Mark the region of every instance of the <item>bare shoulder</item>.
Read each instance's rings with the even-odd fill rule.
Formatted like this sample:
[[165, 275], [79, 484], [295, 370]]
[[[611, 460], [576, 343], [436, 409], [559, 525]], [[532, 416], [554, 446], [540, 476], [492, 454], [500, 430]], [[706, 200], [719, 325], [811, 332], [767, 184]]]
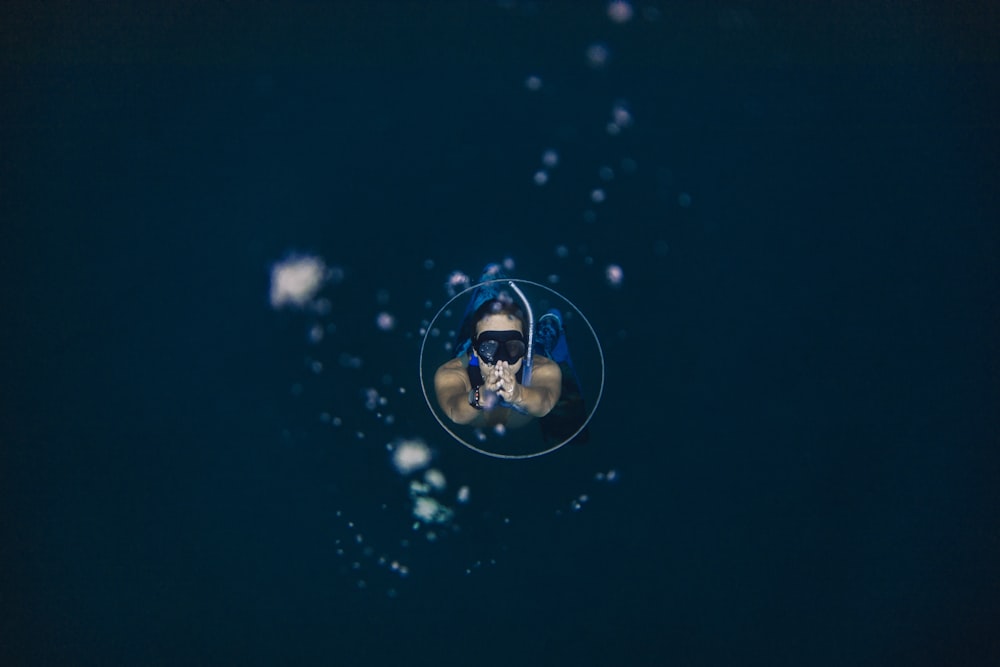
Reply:
[[464, 371], [465, 364], [462, 358], [453, 358], [438, 367], [436, 374], [454, 372], [458, 371], [459, 372]]
[[463, 359], [459, 358], [454, 358], [443, 364], [439, 367], [435, 373], [434, 382], [438, 387], [459, 384], [463, 385], [468, 384], [468, 376]]
[[531, 370], [533, 382], [543, 381], [544, 382], [549, 382], [560, 385], [562, 376], [560, 366], [549, 358], [541, 356], [535, 356], [532, 361], [532, 370]]

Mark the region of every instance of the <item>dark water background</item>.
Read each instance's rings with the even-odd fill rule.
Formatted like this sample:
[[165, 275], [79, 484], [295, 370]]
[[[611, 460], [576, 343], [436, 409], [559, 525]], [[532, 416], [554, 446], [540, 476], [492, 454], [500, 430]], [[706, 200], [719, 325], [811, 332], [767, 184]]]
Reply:
[[[0, 661], [4, 664], [375, 664], [990, 665], [1000, 661], [1000, 534], [997, 527], [998, 266], [996, 10], [853, 4], [769, 12], [717, 4], [651, 3], [626, 25], [613, 25], [600, 2], [561, 4], [290, 3], [286, 8], [179, 5], [130, 10], [111, 4], [9, 7], [3, 11], [0, 149], [0, 267], [2, 271]], [[520, 277], [555, 284], [589, 316], [604, 343], [609, 378], [588, 446], [513, 465], [476, 456], [443, 438], [418, 395], [416, 331], [444, 299], [444, 278], [510, 255]], [[399, 435], [431, 441], [450, 480], [467, 482], [474, 496], [451, 532], [432, 544], [410, 529], [405, 482], [389, 466], [384, 444]], [[329, 316], [273, 311], [267, 302], [270, 266], [293, 251], [317, 254], [346, 271], [343, 283], [328, 288]], [[363, 406], [366, 386], [391, 394], [395, 424], [380, 422]], [[412, 570], [398, 578], [354, 544], [356, 533]], [[604, 131], [614, 101], [626, 100], [636, 122], [615, 138]], [[558, 149], [561, 162], [544, 188], [530, 181], [545, 148]], [[602, 71], [588, 67], [583, 51], [594, 41], [608, 44], [612, 60]], [[309, 345], [305, 332], [317, 321], [338, 326], [320, 345]], [[625, 284], [613, 290], [601, 273], [612, 261], [624, 267]], [[397, 332], [380, 332], [372, 322], [381, 309], [397, 316]], [[337, 364], [344, 351], [365, 360], [355, 371]], [[339, 431], [319, 419], [324, 410], [344, 419]], [[608, 201], [594, 205], [589, 192], [603, 184]], [[540, 92], [524, 89], [529, 74], [543, 78]], [[614, 485], [593, 479], [607, 469], [619, 473]], [[613, 166], [616, 179], [602, 184], [599, 167]], [[568, 504], [584, 492], [590, 498], [579, 513]]]

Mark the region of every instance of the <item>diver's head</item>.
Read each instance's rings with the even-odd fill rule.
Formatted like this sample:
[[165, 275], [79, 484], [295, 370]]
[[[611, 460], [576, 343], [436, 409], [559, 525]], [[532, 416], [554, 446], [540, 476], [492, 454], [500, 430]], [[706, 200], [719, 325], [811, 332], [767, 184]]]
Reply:
[[522, 311], [514, 302], [501, 299], [493, 299], [482, 304], [477, 310], [474, 316], [474, 328], [472, 340], [472, 352], [482, 364], [493, 366], [499, 361], [506, 361], [514, 372], [520, 370], [526, 347], [526, 319]]

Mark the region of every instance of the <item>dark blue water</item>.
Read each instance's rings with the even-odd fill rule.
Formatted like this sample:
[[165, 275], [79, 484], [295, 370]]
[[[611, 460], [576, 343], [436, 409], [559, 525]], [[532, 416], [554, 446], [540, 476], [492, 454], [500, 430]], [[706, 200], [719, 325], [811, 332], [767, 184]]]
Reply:
[[[4, 664], [586, 664], [988, 665], [1000, 660], [997, 508], [998, 291], [996, 51], [988, 17], [871, 8], [843, 13], [751, 13], [662, 4], [656, 14], [614, 26], [602, 7], [360, 5], [335, 9], [302, 2], [286, 10], [10, 11], [4, 27], [3, 104], [0, 128], [0, 264], [2, 268], [0, 658]], [[608, 383], [587, 444], [515, 464], [480, 457], [446, 438], [424, 405], [417, 376], [420, 327], [447, 298], [442, 284], [453, 269], [473, 274], [506, 256], [515, 259], [517, 276], [553, 285], [588, 315], [604, 346]], [[385, 444], [399, 437], [424, 437], [452, 485], [469, 484], [473, 500], [431, 541], [413, 527], [406, 481], [391, 468]], [[267, 303], [271, 265], [292, 252], [313, 254], [344, 270], [344, 281], [324, 288], [329, 314], [275, 310]], [[604, 129], [616, 100], [626, 102], [635, 122], [614, 137]], [[544, 188], [531, 182], [547, 147], [561, 156]], [[587, 67], [585, 48], [600, 40], [613, 54], [604, 70]], [[364, 406], [367, 387], [387, 396], [391, 423]], [[624, 285], [609, 287], [602, 272], [612, 262], [624, 268]], [[373, 318], [384, 309], [397, 317], [396, 331], [378, 331]], [[315, 324], [335, 326], [319, 345], [307, 339]], [[341, 365], [343, 353], [364, 359], [359, 370]], [[541, 91], [524, 88], [528, 75], [542, 77]]]

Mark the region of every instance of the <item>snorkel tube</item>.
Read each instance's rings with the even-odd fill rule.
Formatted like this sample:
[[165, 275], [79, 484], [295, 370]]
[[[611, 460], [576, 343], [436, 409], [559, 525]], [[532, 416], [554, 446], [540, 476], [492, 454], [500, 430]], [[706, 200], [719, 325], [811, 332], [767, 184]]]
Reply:
[[529, 386], [531, 377], [533, 350], [534, 324], [533, 312], [531, 306], [523, 292], [519, 288], [513, 280], [507, 283], [518, 296], [523, 304], [528, 321], [528, 335], [525, 355], [523, 359], [521, 384], [524, 386]]

